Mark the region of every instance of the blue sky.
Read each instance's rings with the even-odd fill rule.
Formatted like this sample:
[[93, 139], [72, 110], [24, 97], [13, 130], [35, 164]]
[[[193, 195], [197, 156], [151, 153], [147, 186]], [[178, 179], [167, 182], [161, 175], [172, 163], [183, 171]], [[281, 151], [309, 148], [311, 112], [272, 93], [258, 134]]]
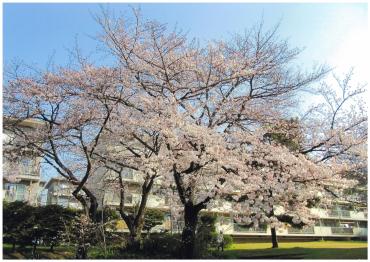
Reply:
[[[145, 18], [154, 19], [166, 23], [171, 27], [176, 25], [188, 33], [189, 37], [195, 37], [203, 40], [224, 38], [235, 32], [240, 32], [256, 23], [263, 16], [267, 29], [281, 20], [281, 24], [279, 32], [282, 37], [289, 38], [290, 46], [305, 48], [297, 62], [303, 67], [309, 69], [313, 63], [327, 63], [332, 66], [345, 70], [351, 66], [355, 66], [359, 75], [364, 77], [368, 65], [364, 58], [364, 53], [368, 44], [367, 33], [367, 3], [353, 4], [337, 3], [321, 4], [317, 3], [305, 4], [290, 3], [280, 4], [263, 4], [245, 3], [223, 4], [171, 4], [161, 3], [159, 4], [130, 4], [140, 7]], [[97, 44], [90, 36], [95, 36], [99, 28], [90, 14], [99, 12], [100, 8], [98, 3], [88, 4], [33, 4], [9, 3], [4, 5], [3, 25], [4, 45], [3, 51], [5, 64], [16, 58], [24, 61], [25, 63], [45, 67], [51, 55], [54, 54], [55, 64], [65, 64], [69, 61], [67, 49], [73, 47], [77, 36], [80, 47], [87, 54], [95, 50]], [[128, 4], [115, 4], [104, 5], [117, 13], [121, 12], [129, 12]]]

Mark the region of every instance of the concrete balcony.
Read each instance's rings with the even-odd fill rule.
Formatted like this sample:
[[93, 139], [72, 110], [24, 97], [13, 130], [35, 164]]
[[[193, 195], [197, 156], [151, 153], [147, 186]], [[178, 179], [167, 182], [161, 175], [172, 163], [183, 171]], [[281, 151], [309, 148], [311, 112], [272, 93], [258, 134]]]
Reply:
[[257, 227], [250, 226], [252, 227], [247, 227], [241, 226], [235, 223], [233, 229], [235, 233], [267, 233], [267, 228], [259, 227], [255, 228]]
[[347, 210], [328, 210], [327, 215], [332, 218], [332, 217], [345, 218], [351, 218], [351, 212]]
[[364, 220], [366, 219], [367, 221], [367, 213], [364, 212], [350, 211], [350, 218], [355, 219]]
[[288, 227], [288, 234], [315, 234], [315, 232], [314, 227], [311, 227], [302, 229], [290, 227], [289, 229]]
[[37, 175], [22, 174], [18, 175], [17, 174], [17, 179], [23, 180], [26, 181], [38, 181], [40, 180], [40, 176], [38, 175]]
[[331, 227], [331, 233], [334, 235], [353, 235], [354, 233], [353, 228], [336, 227]]
[[328, 210], [316, 208], [312, 208], [311, 211], [314, 214], [320, 217], [321, 218], [332, 218], [341, 219], [339, 218], [345, 219], [364, 220], [368, 219], [367, 218], [367, 213], [363, 211], [345, 210]]
[[73, 197], [72, 192], [73, 194], [73, 190], [69, 190], [71, 191], [64, 191], [52, 192], [51, 194], [54, 196], [59, 197], [57, 196], [61, 197], [59, 196], [64, 197]]
[[359, 236], [363, 237], [367, 236], [368, 231], [367, 228], [357, 227], [352, 229], [354, 230], [353, 231], [355, 236]]

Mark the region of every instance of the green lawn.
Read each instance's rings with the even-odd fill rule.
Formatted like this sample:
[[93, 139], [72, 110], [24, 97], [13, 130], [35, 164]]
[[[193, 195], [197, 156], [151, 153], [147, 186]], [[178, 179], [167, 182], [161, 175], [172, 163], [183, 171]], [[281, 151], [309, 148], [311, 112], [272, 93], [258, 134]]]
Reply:
[[[279, 249], [272, 249], [270, 243], [250, 243], [234, 244], [229, 248], [223, 252], [213, 252], [214, 258], [237, 259], [295, 259], [367, 259], [367, 242], [355, 241], [317, 241], [315, 242], [299, 242], [279, 243]], [[74, 247], [59, 246], [55, 248], [54, 253], [50, 252], [48, 247], [38, 247], [38, 251], [41, 259], [69, 259], [74, 258]], [[11, 246], [7, 244], [3, 244], [3, 258], [8, 259], [26, 259], [31, 257], [31, 247], [21, 250], [17, 248], [16, 252], [11, 252]], [[89, 258], [101, 258], [98, 253], [102, 254], [99, 248], [92, 247], [89, 251]], [[122, 254], [112, 254], [109, 258], [124, 258]], [[142, 258], [139, 253], [132, 257], [127, 256], [127, 258]]]
[[234, 244], [228, 249], [223, 252], [216, 252], [215, 255], [220, 258], [235, 258], [233, 259], [241, 258], [250, 259], [254, 258], [256, 259], [263, 258], [267, 259], [282, 258], [311, 259], [367, 259], [367, 242], [355, 241], [317, 241], [313, 242], [299, 242], [279, 243], [279, 249], [271, 249], [271, 243], [250, 243]]

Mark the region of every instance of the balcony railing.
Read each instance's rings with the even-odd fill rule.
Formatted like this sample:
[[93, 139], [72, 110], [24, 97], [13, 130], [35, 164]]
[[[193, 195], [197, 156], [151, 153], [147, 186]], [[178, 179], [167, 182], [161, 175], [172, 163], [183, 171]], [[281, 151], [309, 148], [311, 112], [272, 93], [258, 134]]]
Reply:
[[331, 227], [331, 230], [332, 234], [347, 235], [352, 235], [353, 233], [353, 228], [349, 228], [337, 227]]
[[347, 218], [351, 217], [350, 212], [351, 211], [345, 210], [329, 210], [328, 212], [328, 216], [331, 217], [343, 217]]
[[314, 227], [310, 227], [308, 228], [301, 229], [297, 228], [288, 228], [288, 234], [312, 234], [316, 233], [314, 231]]
[[52, 195], [55, 196], [70, 196], [72, 197], [73, 190], [59, 190], [61, 191], [52, 192]]
[[36, 173], [33, 174], [29, 173], [25, 173], [17, 175], [17, 179], [24, 180], [31, 180], [35, 181], [40, 180], [40, 175], [39, 175]]
[[234, 224], [234, 231], [236, 232], [253, 233], [266, 233], [267, 228], [259, 227], [256, 228], [252, 226], [253, 227], [248, 227], [237, 225], [239, 224]]

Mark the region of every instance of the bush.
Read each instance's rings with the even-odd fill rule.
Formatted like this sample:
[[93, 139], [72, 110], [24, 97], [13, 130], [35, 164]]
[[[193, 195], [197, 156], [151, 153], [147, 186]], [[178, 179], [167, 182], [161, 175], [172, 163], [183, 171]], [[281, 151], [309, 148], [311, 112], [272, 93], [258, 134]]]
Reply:
[[123, 234], [119, 232], [109, 231], [110, 232], [106, 232], [106, 242], [109, 243], [109, 246], [117, 248], [124, 248], [127, 246], [128, 238], [128, 237]]
[[151, 229], [156, 226], [162, 224], [164, 220], [164, 212], [160, 210], [150, 209], [145, 212], [144, 221], [143, 230], [146, 230], [148, 235], [149, 235]]
[[3, 241], [13, 244], [13, 245], [18, 244], [22, 246], [31, 245], [38, 246], [41, 242], [46, 245], [50, 246], [51, 250], [62, 241], [62, 236], [66, 228], [71, 222], [76, 212], [56, 205], [51, 205], [36, 207], [31, 206], [24, 202], [17, 201], [9, 203], [4, 202], [3, 207], [3, 231], [4, 237]]
[[96, 220], [96, 222], [101, 223], [103, 217], [103, 223], [106, 223], [110, 221], [119, 219], [120, 217], [117, 211], [108, 207], [105, 207], [103, 211], [101, 209], [97, 211]]
[[[229, 248], [233, 243], [233, 238], [229, 235], [223, 235], [224, 239], [224, 248]], [[217, 238], [218, 234], [219, 233], [216, 232], [212, 233], [212, 241], [210, 245], [211, 247], [216, 248], [218, 247]]]
[[147, 254], [152, 256], [156, 256], [160, 255], [161, 258], [174, 258], [179, 257], [180, 252], [181, 248], [181, 236], [178, 234], [174, 235], [168, 234], [152, 234], [149, 239], [145, 239], [143, 245], [143, 251]]
[[232, 246], [231, 245], [233, 244], [233, 238], [229, 235], [224, 235], [224, 248], [228, 248]]
[[36, 225], [38, 229], [37, 231], [39, 238], [43, 240], [44, 244], [50, 246], [51, 250], [63, 240], [62, 238], [67, 225], [71, 223], [76, 213], [72, 210], [67, 209], [57, 205], [46, 205], [48, 206], [35, 207], [34, 210]]
[[19, 244], [23, 246], [31, 245], [34, 238], [36, 234], [35, 230], [36, 226], [35, 213], [35, 208], [23, 202], [16, 201], [11, 203], [3, 202], [3, 241], [11, 243], [14, 245]]
[[216, 216], [208, 214], [204, 214], [200, 216], [196, 237], [196, 256], [199, 257], [203, 257], [208, 254], [208, 249], [215, 243], [217, 238], [217, 234], [215, 225], [217, 218]]

